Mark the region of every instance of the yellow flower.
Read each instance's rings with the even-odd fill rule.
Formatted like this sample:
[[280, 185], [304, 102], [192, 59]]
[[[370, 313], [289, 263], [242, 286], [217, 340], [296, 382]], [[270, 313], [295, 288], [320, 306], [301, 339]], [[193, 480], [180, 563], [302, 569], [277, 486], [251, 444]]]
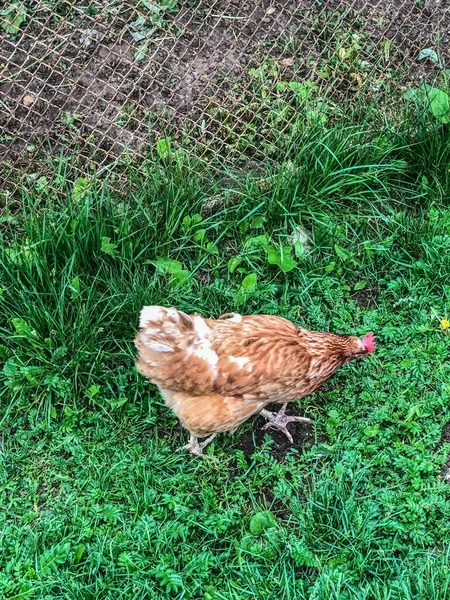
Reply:
[[446, 319], [442, 319], [440, 323], [442, 329], [446, 329], [450, 328], [450, 321]]

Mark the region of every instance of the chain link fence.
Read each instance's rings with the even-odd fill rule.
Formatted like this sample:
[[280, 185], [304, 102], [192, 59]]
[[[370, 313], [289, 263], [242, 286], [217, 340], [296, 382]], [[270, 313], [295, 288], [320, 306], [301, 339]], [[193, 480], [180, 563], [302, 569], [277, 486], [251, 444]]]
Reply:
[[412, 87], [439, 80], [449, 63], [450, 11], [448, 0], [287, 0], [212, 0], [201, 2], [183, 0], [6, 0], [0, 10], [0, 184], [5, 197], [13, 193], [25, 182], [57, 183], [56, 166], [64, 158], [75, 174], [107, 174], [119, 164], [132, 162], [138, 167], [171, 152], [185, 152], [211, 164], [216, 160], [244, 168], [269, 160], [278, 161], [292, 138], [292, 131], [308, 120], [328, 121], [339, 118], [343, 103], [374, 102], [386, 105], [386, 111]]

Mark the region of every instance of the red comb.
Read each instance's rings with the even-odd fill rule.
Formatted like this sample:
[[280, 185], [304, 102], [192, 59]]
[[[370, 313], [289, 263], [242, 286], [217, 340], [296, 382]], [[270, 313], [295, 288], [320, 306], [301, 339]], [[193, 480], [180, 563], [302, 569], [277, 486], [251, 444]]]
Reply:
[[369, 353], [375, 351], [376, 347], [375, 341], [376, 337], [372, 332], [366, 334], [362, 340], [362, 342], [366, 349]]

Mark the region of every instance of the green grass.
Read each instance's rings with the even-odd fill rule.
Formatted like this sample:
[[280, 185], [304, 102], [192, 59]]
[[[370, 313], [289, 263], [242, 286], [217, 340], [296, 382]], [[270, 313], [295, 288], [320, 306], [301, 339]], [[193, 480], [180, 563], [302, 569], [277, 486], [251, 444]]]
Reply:
[[[131, 167], [121, 169], [121, 184], [74, 178], [67, 160], [49, 167], [48, 179], [25, 187], [19, 207], [2, 217], [3, 236], [0, 245], [0, 352], [5, 364], [1, 373], [0, 596], [6, 598], [135, 598], [206, 599], [442, 600], [449, 597], [450, 492], [439, 476], [450, 447], [439, 443], [444, 425], [450, 420], [449, 338], [439, 321], [450, 316], [450, 130], [413, 108], [388, 122], [375, 113], [357, 126], [347, 119], [333, 126], [312, 124], [294, 137], [280, 169], [242, 180], [229, 173], [225, 190], [204, 167], [178, 155], [155, 161], [145, 178]], [[252, 420], [231, 436], [221, 435], [211, 444], [203, 460], [173, 451], [188, 438], [153, 387], [135, 372], [133, 339], [141, 306], [153, 303], [172, 304], [213, 317], [232, 310], [277, 313], [312, 328], [357, 334], [372, 330], [378, 335], [378, 351], [365, 360], [345, 366], [327, 386], [299, 403], [301, 412], [313, 419], [316, 444], [292, 449], [281, 462], [274, 457], [270, 433], [248, 458], [239, 444], [242, 433], [258, 427]], [[297, 225], [308, 231], [311, 242], [290, 247], [290, 236]]]

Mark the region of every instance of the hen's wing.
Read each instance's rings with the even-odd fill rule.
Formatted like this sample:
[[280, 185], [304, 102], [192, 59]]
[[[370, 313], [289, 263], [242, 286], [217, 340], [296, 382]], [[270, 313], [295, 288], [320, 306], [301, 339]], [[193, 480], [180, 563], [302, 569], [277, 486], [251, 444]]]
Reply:
[[214, 393], [224, 396], [243, 397], [246, 401], [283, 402], [298, 398], [310, 392], [309, 374], [311, 365], [311, 357], [297, 327], [289, 321], [275, 316], [258, 315], [239, 317], [227, 320], [211, 320], [196, 316], [191, 316], [176, 310], [159, 307], [145, 307], [141, 314], [140, 329], [135, 342], [139, 351], [138, 370], [161, 388], [192, 394], [197, 396]]
[[308, 345], [299, 328], [289, 321], [280, 317], [269, 315], [252, 315], [228, 320], [207, 320], [207, 325], [212, 330], [213, 348], [219, 356], [218, 373], [215, 384], [220, 393], [243, 396], [247, 400], [252, 398], [256, 401], [285, 402], [296, 399], [309, 392], [309, 376], [311, 369], [312, 357], [308, 350]]

